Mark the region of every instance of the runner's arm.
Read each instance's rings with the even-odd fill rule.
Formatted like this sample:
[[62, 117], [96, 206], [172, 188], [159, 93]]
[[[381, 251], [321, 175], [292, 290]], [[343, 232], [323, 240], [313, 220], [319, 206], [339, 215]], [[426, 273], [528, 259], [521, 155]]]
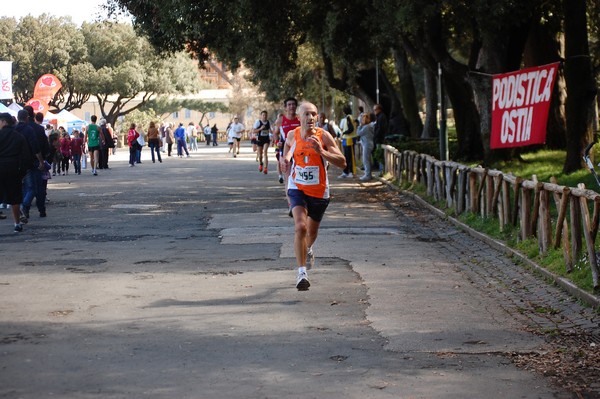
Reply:
[[339, 149], [333, 138], [328, 134], [322, 134], [321, 136], [323, 143], [323, 148], [319, 145], [317, 150], [327, 161], [336, 166], [340, 168], [346, 168], [346, 161], [344, 156]]
[[290, 134], [287, 138], [284, 144], [283, 149], [283, 156], [280, 157], [280, 166], [281, 170], [284, 174], [288, 172], [291, 161], [292, 155], [291, 149], [293, 145], [294, 135]]

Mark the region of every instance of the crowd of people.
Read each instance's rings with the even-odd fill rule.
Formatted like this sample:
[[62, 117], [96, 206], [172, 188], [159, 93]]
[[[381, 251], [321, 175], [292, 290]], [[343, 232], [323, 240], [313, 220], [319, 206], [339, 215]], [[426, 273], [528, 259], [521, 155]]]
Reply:
[[[75, 129], [69, 134], [63, 126], [56, 127], [49, 124], [43, 125], [44, 117], [43, 113], [35, 113], [30, 105], [18, 111], [16, 119], [9, 113], [0, 113], [0, 209], [11, 209], [15, 232], [22, 232], [24, 224], [28, 223], [34, 199], [40, 217], [46, 217], [47, 188], [49, 180], [54, 176], [65, 176], [69, 174], [70, 165], [73, 165], [73, 173], [80, 175], [82, 170], [82, 159], [85, 169], [86, 159], [83, 154], [89, 153], [92, 174], [97, 175], [97, 169], [108, 169], [108, 161], [109, 155], [116, 145], [116, 138], [110, 124], [103, 120], [97, 125], [97, 116], [92, 116], [91, 123], [80, 131]], [[6, 219], [7, 215], [0, 210], [0, 219]]]

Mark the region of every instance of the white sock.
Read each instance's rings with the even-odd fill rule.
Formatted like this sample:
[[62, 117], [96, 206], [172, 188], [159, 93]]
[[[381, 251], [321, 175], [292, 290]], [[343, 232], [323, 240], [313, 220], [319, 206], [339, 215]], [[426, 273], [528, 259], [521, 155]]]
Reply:
[[301, 274], [306, 274], [306, 267], [304, 266], [298, 268], [298, 273]]

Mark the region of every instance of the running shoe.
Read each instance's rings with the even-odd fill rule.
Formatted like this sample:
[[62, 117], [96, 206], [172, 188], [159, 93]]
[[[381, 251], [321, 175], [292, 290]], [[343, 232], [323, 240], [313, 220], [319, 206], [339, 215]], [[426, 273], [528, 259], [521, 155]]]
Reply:
[[264, 171], [263, 170], [263, 164], [260, 164], [258, 170], [260, 172]]
[[266, 174], [268, 173], [268, 169], [266, 167], [263, 169], [263, 173]]
[[315, 259], [314, 253], [312, 247], [313, 246], [309, 247], [307, 252], [306, 267], [308, 271], [314, 267]]
[[306, 291], [310, 288], [310, 284], [308, 280], [307, 275], [308, 274], [299, 272], [298, 275], [297, 279], [296, 288], [300, 291]]
[[284, 180], [282, 175], [279, 175], [279, 183], [282, 184], [283, 184], [283, 182]]
[[15, 233], [19, 233], [23, 231], [23, 228], [21, 224], [16, 224], [14, 227], [14, 231]]

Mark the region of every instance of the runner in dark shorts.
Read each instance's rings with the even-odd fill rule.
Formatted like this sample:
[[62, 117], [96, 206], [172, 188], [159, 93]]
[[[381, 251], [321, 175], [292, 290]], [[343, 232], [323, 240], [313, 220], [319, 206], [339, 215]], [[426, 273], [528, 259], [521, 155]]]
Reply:
[[253, 126], [252, 133], [256, 135], [257, 154], [259, 163], [258, 171], [267, 174], [268, 172], [268, 150], [271, 140], [271, 127], [267, 111], [261, 111], [261, 118], [256, 121]]

